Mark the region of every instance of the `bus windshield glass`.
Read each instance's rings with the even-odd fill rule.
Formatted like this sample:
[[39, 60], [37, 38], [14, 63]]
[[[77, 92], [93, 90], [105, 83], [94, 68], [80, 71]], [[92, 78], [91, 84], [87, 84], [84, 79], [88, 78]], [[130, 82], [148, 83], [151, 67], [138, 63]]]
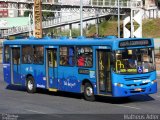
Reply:
[[129, 49], [119, 50], [115, 51], [115, 59], [114, 70], [116, 73], [127, 74], [128, 74], [145, 73], [150, 72], [155, 70], [154, 57], [154, 52], [153, 48], [140, 48], [136, 49]]

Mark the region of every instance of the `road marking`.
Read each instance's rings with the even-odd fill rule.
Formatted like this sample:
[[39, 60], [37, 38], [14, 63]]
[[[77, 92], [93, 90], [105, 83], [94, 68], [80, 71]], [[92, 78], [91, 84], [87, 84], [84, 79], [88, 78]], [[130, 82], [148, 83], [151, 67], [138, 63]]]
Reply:
[[117, 106], [129, 108], [136, 109], [142, 109], [140, 108], [131, 106], [121, 105], [117, 105]]
[[40, 114], [46, 114], [46, 113], [38, 111], [27, 109], [24, 110], [28, 111]]

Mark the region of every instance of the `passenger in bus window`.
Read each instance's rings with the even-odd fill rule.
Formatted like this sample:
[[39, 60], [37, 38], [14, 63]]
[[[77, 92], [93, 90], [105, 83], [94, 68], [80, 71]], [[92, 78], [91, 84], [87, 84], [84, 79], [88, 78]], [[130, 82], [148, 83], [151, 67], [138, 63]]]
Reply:
[[26, 54], [23, 59], [23, 62], [26, 63], [31, 63], [32, 59], [31, 61], [31, 56], [28, 54]]
[[60, 65], [68, 65], [68, 60], [67, 56], [62, 56], [60, 59]]
[[78, 66], [85, 66], [85, 60], [84, 55], [80, 55], [79, 57], [78, 55]]
[[86, 57], [85, 66], [91, 67], [89, 66], [92, 66], [92, 57], [91, 56], [88, 56]]

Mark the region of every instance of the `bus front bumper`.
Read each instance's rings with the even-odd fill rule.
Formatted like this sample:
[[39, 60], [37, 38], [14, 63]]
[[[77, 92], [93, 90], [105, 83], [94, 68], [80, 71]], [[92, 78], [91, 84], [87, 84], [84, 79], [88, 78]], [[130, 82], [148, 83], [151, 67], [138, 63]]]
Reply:
[[157, 92], [157, 82], [153, 83], [155, 84], [151, 84], [148, 86], [144, 86], [146, 87], [139, 86], [139, 88], [130, 88], [128, 89], [123, 87], [117, 86], [112, 87], [114, 88], [113, 91], [113, 97], [125, 97], [134, 95], [147, 94], [152, 94]]

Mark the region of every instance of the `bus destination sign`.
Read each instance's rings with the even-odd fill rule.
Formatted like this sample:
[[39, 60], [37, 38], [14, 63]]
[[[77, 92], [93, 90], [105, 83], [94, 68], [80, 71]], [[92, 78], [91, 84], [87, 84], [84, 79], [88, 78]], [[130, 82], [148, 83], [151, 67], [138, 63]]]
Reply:
[[148, 39], [144, 40], [134, 40], [122, 41], [119, 43], [119, 47], [129, 47], [140, 46], [144, 46], [151, 45], [151, 41]]

